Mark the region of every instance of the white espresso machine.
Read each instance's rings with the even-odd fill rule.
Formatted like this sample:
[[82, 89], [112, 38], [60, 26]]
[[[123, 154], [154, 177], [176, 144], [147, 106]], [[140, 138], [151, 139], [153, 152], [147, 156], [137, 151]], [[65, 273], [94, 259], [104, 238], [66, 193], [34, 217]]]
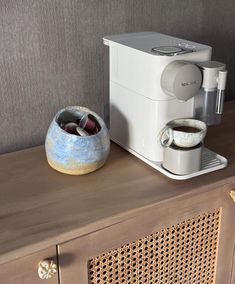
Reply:
[[222, 113], [226, 78], [225, 64], [211, 60], [212, 47], [154, 32], [135, 33], [107, 36], [103, 40], [105, 45], [109, 46], [110, 68], [110, 134], [112, 140], [130, 152], [167, 176], [176, 179], [185, 179], [223, 168], [227, 165], [227, 159], [205, 148], [203, 149], [201, 169], [194, 173], [187, 175], [176, 175], [162, 168], [163, 148], [160, 142], [159, 133], [169, 121], [178, 118], [194, 118], [205, 121], [209, 125], [218, 124]]

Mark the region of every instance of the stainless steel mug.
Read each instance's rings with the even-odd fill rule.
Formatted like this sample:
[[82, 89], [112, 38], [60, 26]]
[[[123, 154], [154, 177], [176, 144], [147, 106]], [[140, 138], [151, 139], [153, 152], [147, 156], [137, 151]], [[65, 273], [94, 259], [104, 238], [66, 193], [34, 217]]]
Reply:
[[199, 171], [201, 167], [201, 163], [202, 143], [197, 146], [193, 148], [181, 148], [174, 145], [164, 148], [163, 167], [169, 171], [175, 174], [180, 175], [185, 175], [193, 173]]

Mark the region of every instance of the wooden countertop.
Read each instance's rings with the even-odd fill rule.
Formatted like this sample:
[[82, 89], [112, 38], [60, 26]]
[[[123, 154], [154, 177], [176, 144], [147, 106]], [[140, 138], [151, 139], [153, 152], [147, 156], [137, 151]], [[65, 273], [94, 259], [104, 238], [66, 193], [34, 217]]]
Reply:
[[171, 199], [177, 198], [195, 192], [212, 190], [216, 187], [222, 187], [235, 188], [235, 101], [225, 104], [225, 112], [222, 125], [214, 127], [210, 127], [206, 139], [206, 146], [229, 159], [229, 164], [227, 168], [216, 172], [184, 181], [171, 180], [114, 144], [112, 144], [111, 151], [108, 161], [102, 169], [85, 176], [70, 176], [59, 173], [50, 168], [47, 163], [43, 146], [37, 147], [0, 156], [0, 263], [6, 262], [88, 233], [121, 221], [127, 218], [127, 214], [138, 214], [137, 210]]

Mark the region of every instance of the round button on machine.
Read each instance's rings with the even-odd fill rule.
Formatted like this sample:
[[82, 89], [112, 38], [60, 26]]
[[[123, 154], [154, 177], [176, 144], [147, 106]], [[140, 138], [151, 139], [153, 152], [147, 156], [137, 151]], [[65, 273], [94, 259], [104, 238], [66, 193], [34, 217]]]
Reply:
[[183, 51], [183, 49], [179, 47], [175, 46], [159, 46], [161, 47], [156, 47], [152, 48], [152, 51], [159, 53], [167, 54], [171, 54], [174, 53], [172, 54], [178, 53]]
[[186, 53], [190, 52], [192, 51], [186, 50], [184, 49], [179, 46], [160, 46], [158, 47], [153, 47], [151, 51], [155, 53], [156, 54], [164, 56], [164, 55], [169, 56], [173, 56]]

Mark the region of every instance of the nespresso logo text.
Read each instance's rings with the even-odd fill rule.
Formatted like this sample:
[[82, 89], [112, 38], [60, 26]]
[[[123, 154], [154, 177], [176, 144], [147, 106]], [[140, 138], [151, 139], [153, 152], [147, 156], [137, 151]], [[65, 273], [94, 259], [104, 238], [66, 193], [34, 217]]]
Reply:
[[199, 82], [197, 81], [194, 81], [190, 82], [186, 82], [180, 84], [183, 86], [183, 87], [197, 84]]

